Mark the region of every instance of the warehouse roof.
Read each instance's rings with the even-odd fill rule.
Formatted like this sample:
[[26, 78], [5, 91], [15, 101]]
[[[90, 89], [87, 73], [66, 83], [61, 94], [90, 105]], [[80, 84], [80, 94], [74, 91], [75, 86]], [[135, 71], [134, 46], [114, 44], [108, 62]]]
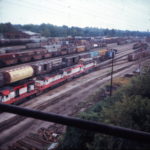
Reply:
[[40, 33], [36, 33], [31, 31], [24, 31], [26, 30], [22, 31], [22, 32], [31, 36], [36, 35], [40, 35]]

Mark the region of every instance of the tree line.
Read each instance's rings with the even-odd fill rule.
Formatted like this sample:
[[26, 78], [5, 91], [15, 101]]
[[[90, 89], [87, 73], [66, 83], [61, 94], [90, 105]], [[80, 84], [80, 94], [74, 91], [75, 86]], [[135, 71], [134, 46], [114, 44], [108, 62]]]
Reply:
[[69, 27], [65, 25], [61, 26], [58, 26], [50, 24], [45, 24], [45, 23], [38, 25], [30, 24], [22, 25], [18, 24], [16, 25], [9, 23], [1, 23], [0, 26], [0, 33], [4, 33], [19, 30], [28, 30], [34, 32], [40, 33], [42, 36], [49, 37], [58, 37], [75, 36], [81, 36], [85, 37], [92, 36], [128, 36], [150, 36], [150, 32], [130, 31], [128, 30], [107, 29], [99, 28], [87, 27], [83, 28], [77, 27]]

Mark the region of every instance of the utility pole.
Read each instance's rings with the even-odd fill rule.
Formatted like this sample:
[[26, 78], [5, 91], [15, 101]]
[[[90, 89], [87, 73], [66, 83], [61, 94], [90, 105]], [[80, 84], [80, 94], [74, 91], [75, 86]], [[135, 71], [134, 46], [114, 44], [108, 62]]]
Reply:
[[141, 70], [142, 60], [142, 56], [141, 56], [143, 50], [142, 49], [138, 52], [141, 53], [139, 56], [139, 59], [137, 60], [138, 64], [138, 70], [137, 70], [140, 76], [141, 74]]
[[141, 66], [142, 60], [141, 55], [140, 53], [139, 64], [139, 75], [141, 75]]
[[114, 52], [112, 50], [112, 61], [111, 72], [111, 76], [110, 89], [110, 98], [112, 95], [112, 89], [113, 87], [112, 86], [113, 82], [112, 84], [113, 80], [113, 69], [114, 57]]

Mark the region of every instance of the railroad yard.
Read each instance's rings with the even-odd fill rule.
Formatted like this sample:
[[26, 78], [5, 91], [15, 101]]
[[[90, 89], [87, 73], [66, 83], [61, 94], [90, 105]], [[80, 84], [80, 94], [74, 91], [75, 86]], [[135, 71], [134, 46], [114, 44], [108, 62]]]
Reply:
[[[110, 78], [112, 67], [112, 60], [113, 62], [113, 78], [122, 77], [128, 74], [133, 74], [133, 72], [137, 71], [142, 64], [150, 61], [150, 48], [149, 44], [145, 39], [135, 38], [109, 38], [105, 39], [101, 38], [78, 38], [53, 38], [38, 42], [34, 42], [30, 40], [12, 40], [0, 41], [0, 100], [1, 103], [17, 105], [22, 107], [69, 116], [74, 116], [90, 107], [97, 102], [88, 100], [88, 97], [93, 94], [96, 89], [101, 88], [106, 84], [110, 82]], [[65, 126], [24, 117], [13, 114], [1, 112], [0, 115], [0, 148], [3, 150], [21, 150], [34, 149], [38, 150], [43, 149], [54, 149], [53, 147], [57, 146], [60, 137], [65, 131]]]

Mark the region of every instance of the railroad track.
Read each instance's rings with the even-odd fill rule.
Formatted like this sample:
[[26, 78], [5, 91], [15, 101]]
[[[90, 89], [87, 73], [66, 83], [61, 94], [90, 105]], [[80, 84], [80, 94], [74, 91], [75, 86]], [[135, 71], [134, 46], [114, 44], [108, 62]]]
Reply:
[[[86, 89], [87, 87], [88, 86], [94, 82], [98, 80], [104, 79], [105, 78], [109, 78], [110, 72], [106, 72], [106, 68], [109, 71], [110, 68], [108, 68], [110, 63], [111, 63], [111, 61], [110, 59], [107, 63], [108, 66], [104, 66], [107, 64], [104, 64], [103, 68], [101, 71], [102, 73], [100, 77], [98, 73], [98, 75], [93, 77], [87, 81], [86, 82], [88, 83], [83, 83], [83, 85], [80, 85], [80, 89], [79, 86], [74, 87], [68, 91], [68, 90], [55, 97], [54, 97], [51, 99], [47, 99], [47, 100], [42, 102], [37, 105], [30, 106], [35, 102], [30, 101], [27, 106], [26, 103], [21, 106], [32, 108], [34, 109], [47, 111], [48, 110], [47, 107], [51, 105], [54, 105], [60, 102], [63, 104], [66, 104], [65, 100], [69, 98], [72, 94], [71, 93], [82, 90], [83, 88]], [[22, 125], [22, 127], [24, 127], [26, 129], [32, 125], [34, 121], [31, 119], [27, 119], [24, 117], [19, 117], [14, 115], [14, 116], [7, 119], [5, 118], [3, 122], [0, 123], [0, 130], [3, 135], [5, 135], [5, 138], [4, 136], [0, 138], [0, 144], [4, 144], [7, 141], [12, 141], [10, 140], [16, 137], [18, 133], [22, 131], [22, 128], [17, 128], [17, 132], [18, 131], [17, 133], [15, 129], [12, 135], [11, 133], [11, 136], [7, 136], [8, 132], [13, 130], [15, 126], [17, 126], [26, 120], [28, 120], [26, 124]], [[131, 63], [133, 65], [135, 64], [133, 62], [129, 62], [129, 63], [124, 65], [116, 70], [115, 73], [122, 71], [127, 68], [131, 67]], [[66, 108], [65, 110], [62, 106], [62, 109], [56, 109], [56, 113], [60, 113], [60, 110], [62, 114], [65, 114]], [[119, 56], [116, 60], [116, 62], [119, 61], [124, 61], [120, 59], [123, 58]], [[119, 64], [119, 63], [115, 65], [118, 66]], [[70, 106], [72, 105], [70, 102]], [[75, 96], [74, 101], [76, 98]], [[3, 115], [3, 114], [4, 113], [0, 114]], [[84, 91], [87, 92], [86, 90]], [[73, 113], [68, 113], [71, 114]], [[90, 77], [90, 74], [89, 75]]]
[[[106, 68], [110, 66], [112, 60], [107, 60], [107, 61], [100, 63], [100, 69], [102, 69]], [[126, 54], [122, 56], [121, 56], [114, 58], [114, 65], [116, 61], [119, 61], [118, 64], [115, 65], [123, 64], [125, 61], [123, 60], [127, 60], [125, 58], [123, 59], [120, 58], [124, 58], [122, 57], [126, 56]], [[121, 63], [122, 60], [124, 62]], [[105, 66], [106, 66], [106, 67], [105, 68]], [[0, 121], [1, 121], [1, 120], [0, 119]]]
[[[3, 131], [4, 129], [3, 125], [6, 124], [8, 125], [9, 122], [11, 127], [13, 125], [13, 121], [11, 119], [10, 121], [6, 120], [2, 123], [2, 126], [0, 123], [0, 131]], [[107, 64], [102, 65], [101, 64], [100, 69], [104, 69], [110, 67], [111, 65], [111, 61], [108, 61]], [[114, 66], [121, 65], [119, 64], [123, 64], [126, 62], [123, 60], [120, 61], [124, 61], [122, 63], [118, 62], [117, 64], [115, 63], [117, 60], [117, 58], [114, 63]], [[45, 106], [49, 104], [43, 104], [45, 103], [39, 105], [41, 106], [39, 107], [36, 108], [37, 107], [33, 107], [31, 108], [41, 110], [43, 109], [39, 108], [43, 106], [41, 105], [45, 105]], [[109, 76], [110, 73], [107, 73], [103, 75], [102, 78], [106, 77], [104, 76]], [[86, 84], [89, 84], [91, 82], [87, 82], [85, 85], [86, 88]], [[15, 122], [14, 123], [15, 125], [16, 120], [15, 116], [14, 118]], [[97, 78], [94, 79], [96, 80], [97, 79], [101, 79], [99, 77]], [[50, 105], [53, 104], [53, 100], [50, 104]], [[23, 105], [23, 107], [29, 107], [24, 105]], [[62, 94], [61, 98], [64, 98]], [[54, 98], [57, 99], [57, 98], [58, 97]], [[5, 128], [7, 128], [6, 125]], [[70, 96], [69, 94], [68, 96]]]
[[[26, 137], [16, 142], [15, 145], [16, 147], [16, 144], [20, 144], [18, 145], [17, 145], [21, 150], [22, 146], [28, 148], [30, 146], [36, 148], [36, 149], [40, 149], [42, 144], [45, 142], [46, 143], [45, 146], [49, 146], [47, 145], [48, 143], [51, 144], [51, 141], [48, 141], [42, 137], [38, 136], [38, 134], [29, 133]], [[73, 108], [72, 107], [72, 103], [65, 103], [65, 106], [63, 107], [59, 107], [59, 108], [58, 110], [56, 106], [55, 111], [55, 113], [60, 113], [61, 111], [61, 114], [72, 115], [76, 112], [77, 112], [77, 110], [73, 112], [71, 111], [73, 110], [69, 109], [70, 110], [66, 112], [66, 108]], [[123, 67], [125, 68], [121, 68], [117, 71], [115, 72], [125, 71], [129, 69], [129, 65], [125, 66]], [[42, 109], [45, 109], [47, 105], [46, 102], [44, 105], [43, 103]], [[69, 100], [72, 101], [76, 101], [76, 96], [71, 99]], [[80, 88], [82, 88], [88, 86], [86, 85], [85, 85]], [[48, 132], [51, 132], [53, 133], [54, 131], [52, 132], [52, 129], [51, 127], [51, 130]], [[34, 144], [34, 143], [38, 141], [38, 144]], [[97, 83], [97, 88], [99, 85], [99, 83]], [[90, 90], [93, 86], [91, 84]], [[99, 79], [102, 79], [102, 77], [99, 77]], [[87, 90], [83, 91], [86, 92], [87, 92]], [[31, 137], [34, 135], [34, 138]], [[33, 144], [33, 145], [31, 144], [32, 142]], [[50, 134], [49, 136], [51, 136]], [[130, 66], [131, 68], [131, 65]], [[108, 76], [107, 77], [108, 79]], [[61, 100], [61, 97], [60, 98]], [[57, 101], [56, 102], [57, 104]]]
[[[84, 84], [79, 86], [81, 87], [76, 86], [78, 87], [71, 89], [66, 95], [66, 92], [65, 92], [62, 94], [49, 101], [50, 100], [48, 100], [37, 106], [32, 107], [32, 109], [41, 110], [46, 110], [47, 106], [53, 105], [59, 102], [60, 100], [62, 104], [64, 100], [65, 101], [66, 98], [70, 97], [71, 93], [76, 92], [74, 91], [80, 90], [84, 88], [86, 89], [87, 86], [98, 80], [100, 80], [104, 78], [109, 76], [111, 74], [109, 73], [104, 73], [103, 75], [95, 77], [96, 78], [92, 79], [86, 83], [82, 83]], [[26, 119], [25, 117], [16, 116], [12, 118], [11, 118], [8, 120], [7, 120], [1, 124], [0, 125], [0, 130], [2, 134], [5, 130], [7, 130], [12, 127], [19, 124], [20, 123]], [[129, 68], [130, 65], [131, 67], [131, 63], [130, 63], [126, 65], [125, 65], [114, 72], [115, 73], [116, 73], [127, 68]], [[33, 120], [29, 120], [27, 125], [25, 126], [28, 126], [32, 124], [33, 122]], [[0, 143], [2, 142], [2, 143], [10, 138], [9, 136], [8, 139], [3, 137], [3, 138]], [[16, 135], [15, 133], [10, 137], [14, 138]], [[59, 110], [57, 109], [56, 109], [57, 111]]]
[[[127, 63], [127, 60], [125, 59], [121, 60], [118, 61], [117, 59], [114, 63], [114, 66], [117, 66], [121, 64]], [[101, 72], [103, 68], [104, 69], [108, 68], [109, 70], [108, 66], [109, 68], [111, 66], [111, 62], [112, 61], [108, 62], [107, 66], [106, 64], [101, 66], [100, 65]], [[21, 104], [22, 107], [30, 107], [31, 103], [34, 103], [35, 105], [35, 102], [29, 101], [26, 103]], [[43, 102], [39, 105], [43, 105], [44, 102], [42, 101]], [[87, 82], [89, 83], [89, 79], [88, 81], [86, 79], [86, 83]], [[106, 74], [108, 73], [104, 74], [104, 76], [108, 75]], [[73, 79], [72, 81], [74, 81]], [[60, 92], [59, 90], [58, 92]], [[69, 94], [68, 96], [70, 96]], [[32, 108], [34, 108], [33, 106]], [[117, 63], [116, 64], [116, 62], [117, 62]], [[94, 76], [95, 76], [95, 75], [94, 74]], [[74, 86], [73, 85], [73, 87], [74, 87]], [[71, 88], [70, 87], [70, 89], [71, 89]], [[63, 97], [62, 96], [62, 98], [63, 98]], [[36, 109], [36, 108], [35, 107], [35, 109]]]

